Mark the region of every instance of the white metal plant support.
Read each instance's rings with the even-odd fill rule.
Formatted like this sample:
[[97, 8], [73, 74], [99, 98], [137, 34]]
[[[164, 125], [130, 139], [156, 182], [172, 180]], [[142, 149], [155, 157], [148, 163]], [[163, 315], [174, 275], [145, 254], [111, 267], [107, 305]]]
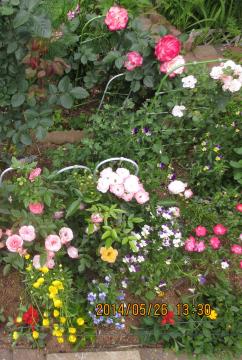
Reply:
[[114, 161], [125, 161], [131, 163], [133, 166], [134, 164], [135, 170], [136, 168], [135, 175], [137, 176], [139, 172], [139, 168], [136, 162], [130, 159], [122, 157], [113, 157], [115, 158], [110, 158], [103, 161], [99, 163], [96, 167], [94, 171], [94, 176], [95, 176], [99, 168], [106, 163]]

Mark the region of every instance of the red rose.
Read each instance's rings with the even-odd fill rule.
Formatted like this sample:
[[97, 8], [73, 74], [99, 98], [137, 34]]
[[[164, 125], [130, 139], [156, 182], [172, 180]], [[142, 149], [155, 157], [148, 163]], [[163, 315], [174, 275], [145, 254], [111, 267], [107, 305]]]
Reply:
[[174, 325], [175, 322], [174, 317], [174, 312], [172, 311], [168, 311], [167, 315], [163, 316], [161, 322], [162, 326], [163, 325], [169, 324]]
[[34, 330], [36, 324], [38, 323], [39, 319], [38, 311], [31, 306], [30, 306], [28, 310], [24, 313], [22, 319], [24, 323], [31, 326], [32, 330]]
[[176, 57], [179, 53], [181, 49], [181, 41], [172, 35], [165, 35], [165, 36], [161, 38], [158, 42], [155, 47], [155, 55], [159, 61], [163, 62], [164, 61], [169, 61]]

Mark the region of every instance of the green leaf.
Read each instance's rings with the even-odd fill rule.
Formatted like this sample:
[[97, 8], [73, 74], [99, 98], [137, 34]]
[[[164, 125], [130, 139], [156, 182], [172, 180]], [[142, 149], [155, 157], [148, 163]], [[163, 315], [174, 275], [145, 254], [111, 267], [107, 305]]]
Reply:
[[52, 34], [52, 32], [51, 21], [47, 18], [43, 16], [33, 16], [33, 22], [34, 20], [33, 27], [33, 31], [35, 36], [46, 38], [50, 38]]
[[68, 76], [64, 76], [59, 82], [58, 85], [58, 89], [62, 92], [67, 92], [69, 89], [70, 84], [70, 80]]
[[242, 168], [242, 160], [237, 161], [239, 162], [231, 161], [230, 160], [230, 165], [234, 168], [238, 168], [238, 169]]
[[35, 134], [37, 139], [40, 140], [42, 140], [47, 134], [47, 130], [44, 128], [40, 126], [38, 127], [37, 128]]
[[73, 99], [69, 94], [65, 94], [60, 97], [60, 102], [63, 107], [67, 109], [71, 109], [73, 105], [74, 100]]
[[30, 136], [27, 134], [21, 134], [20, 138], [21, 142], [25, 145], [29, 145], [32, 144], [32, 140]]
[[82, 200], [80, 199], [78, 199], [74, 201], [69, 207], [66, 214], [66, 218], [67, 218], [74, 214], [78, 209], [80, 205]]
[[145, 76], [145, 77], [143, 81], [145, 86], [149, 88], [153, 88], [154, 84], [154, 80], [153, 76]]
[[131, 89], [134, 93], [135, 92], [139, 91], [140, 87], [140, 81], [134, 80], [135, 81], [132, 81], [131, 85]]
[[20, 1], [21, 0], [11, 0], [11, 5], [15, 6], [19, 5]]
[[104, 240], [109, 237], [110, 237], [111, 233], [112, 232], [108, 230], [105, 232], [104, 233], [101, 238], [103, 240]]
[[123, 57], [120, 57], [116, 59], [115, 62], [115, 66], [119, 69], [121, 69], [124, 63], [124, 61]]
[[9, 42], [7, 48], [7, 54], [11, 54], [11, 53], [15, 52], [15, 51], [17, 48], [17, 42], [13, 41], [14, 42]]
[[6, 264], [4, 267], [3, 271], [3, 275], [6, 276], [8, 275], [11, 269], [11, 264]]
[[28, 0], [28, 10], [31, 11], [40, 3], [40, 0]]
[[16, 28], [17, 28], [25, 24], [29, 19], [29, 13], [27, 11], [23, 10], [19, 11], [13, 21], [13, 27]]
[[120, 52], [116, 51], [110, 51], [103, 59], [103, 63], [105, 64], [109, 64], [111, 63], [119, 57], [120, 57]]
[[0, 12], [2, 16], [8, 16], [13, 14], [14, 13], [14, 9], [12, 7], [6, 6], [1, 6], [0, 8]]
[[155, 297], [155, 296], [154, 292], [150, 291], [148, 291], [145, 293], [145, 298], [146, 296], [147, 300], [151, 300], [150, 301], [154, 299]]
[[52, 205], [51, 204], [51, 196], [49, 192], [45, 192], [44, 195], [44, 203], [48, 206]]
[[45, 264], [47, 260], [47, 253], [43, 253], [45, 254], [41, 254], [40, 257], [40, 264], [42, 268]]
[[109, 237], [110, 238], [107, 238], [105, 242], [105, 246], [106, 248], [110, 248], [112, 244], [113, 240], [113, 239]]
[[242, 155], [242, 147], [238, 148], [234, 148], [234, 150], [238, 155]]
[[85, 89], [82, 87], [77, 87], [73, 88], [70, 92], [70, 93], [74, 98], [79, 99], [84, 99], [88, 97], [89, 95], [89, 94], [86, 89]]
[[25, 100], [25, 96], [23, 94], [17, 93], [18, 94], [13, 95], [11, 99], [11, 103], [13, 107], [17, 107], [21, 106], [24, 102]]
[[129, 219], [134, 223], [141, 223], [145, 221], [141, 218], [131, 218], [133, 219]]

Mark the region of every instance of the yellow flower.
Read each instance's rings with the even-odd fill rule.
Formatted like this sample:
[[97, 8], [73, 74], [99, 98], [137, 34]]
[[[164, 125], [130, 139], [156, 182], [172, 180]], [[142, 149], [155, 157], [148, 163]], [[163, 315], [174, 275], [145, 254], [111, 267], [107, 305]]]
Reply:
[[84, 325], [84, 321], [85, 322], [83, 318], [78, 318], [77, 320], [77, 324], [80, 326]]
[[64, 342], [64, 338], [62, 337], [57, 337], [57, 339], [58, 343], [62, 344]]
[[33, 339], [35, 339], [35, 340], [39, 338], [39, 332], [37, 331], [33, 331], [32, 334]]
[[56, 335], [54, 336], [61, 337], [63, 333], [61, 330], [60, 330], [56, 330], [55, 334], [56, 332]]
[[70, 334], [75, 334], [76, 332], [76, 328], [70, 327], [68, 330]]
[[62, 306], [62, 301], [58, 299], [53, 299], [54, 305], [56, 308], [61, 308]]
[[213, 150], [215, 152], [219, 152], [219, 148], [218, 147], [214, 147]]
[[62, 290], [64, 289], [63, 283], [59, 280], [54, 280], [52, 283], [52, 285], [56, 287], [57, 289]]
[[30, 264], [25, 268], [27, 272], [28, 271], [31, 271], [32, 269], [32, 265]]
[[48, 327], [50, 323], [49, 320], [50, 319], [43, 319], [42, 324], [43, 326]]
[[22, 321], [22, 317], [17, 317], [16, 319], [16, 323], [21, 323]]
[[215, 310], [212, 310], [210, 315], [207, 317], [210, 318], [212, 320], [216, 320], [218, 314], [217, 313]]
[[203, 152], [207, 150], [206, 146], [205, 148], [204, 146], [202, 149]]
[[27, 260], [30, 258], [30, 254], [26, 254], [25, 257], [26, 261]]
[[208, 166], [204, 166], [203, 170], [205, 171], [209, 170], [209, 167]]
[[53, 315], [55, 318], [59, 316], [60, 314], [58, 310], [54, 310]]
[[44, 312], [43, 315], [44, 317], [48, 317], [48, 313], [46, 312]]
[[75, 343], [77, 339], [75, 335], [70, 335], [69, 338], [68, 337], [70, 343]]
[[42, 266], [39, 270], [43, 273], [44, 273], [44, 274], [49, 272], [49, 270], [45, 265], [43, 268]]
[[48, 289], [50, 294], [54, 295], [58, 294], [58, 290], [57, 287], [53, 286], [49, 286], [49, 288]]
[[49, 299], [55, 299], [56, 297], [56, 295], [51, 293], [51, 294], [48, 295]]
[[41, 286], [43, 284], [45, 280], [44, 279], [42, 276], [41, 278], [37, 279], [37, 281]]
[[14, 331], [12, 335], [13, 340], [17, 341], [16, 340], [19, 338], [19, 333], [16, 331]]
[[64, 317], [60, 317], [60, 322], [61, 324], [65, 324], [66, 322], [66, 318]]
[[59, 329], [59, 324], [55, 323], [54, 322], [53, 327], [56, 331], [57, 330]]
[[220, 161], [222, 159], [218, 156], [216, 156], [215, 160], [218, 161]]
[[33, 283], [33, 287], [37, 289], [38, 288], [39, 288], [41, 284], [37, 283], [39, 282], [34, 282], [36, 283]]
[[117, 250], [112, 248], [112, 247], [107, 248], [105, 247], [101, 247], [100, 251], [101, 257], [102, 260], [110, 263], [114, 263], [116, 260], [117, 254], [118, 256], [118, 252]]
[[236, 134], [237, 133], [241, 131], [239, 129], [235, 129]]

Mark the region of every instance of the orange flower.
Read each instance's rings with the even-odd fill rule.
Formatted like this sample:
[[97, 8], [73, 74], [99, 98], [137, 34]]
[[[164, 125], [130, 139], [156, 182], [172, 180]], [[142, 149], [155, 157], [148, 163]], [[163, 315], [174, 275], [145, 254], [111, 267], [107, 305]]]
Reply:
[[112, 247], [107, 248], [105, 247], [101, 247], [100, 251], [101, 257], [102, 260], [110, 263], [114, 263], [116, 260], [117, 255], [118, 257], [118, 252], [117, 250], [112, 248]]

